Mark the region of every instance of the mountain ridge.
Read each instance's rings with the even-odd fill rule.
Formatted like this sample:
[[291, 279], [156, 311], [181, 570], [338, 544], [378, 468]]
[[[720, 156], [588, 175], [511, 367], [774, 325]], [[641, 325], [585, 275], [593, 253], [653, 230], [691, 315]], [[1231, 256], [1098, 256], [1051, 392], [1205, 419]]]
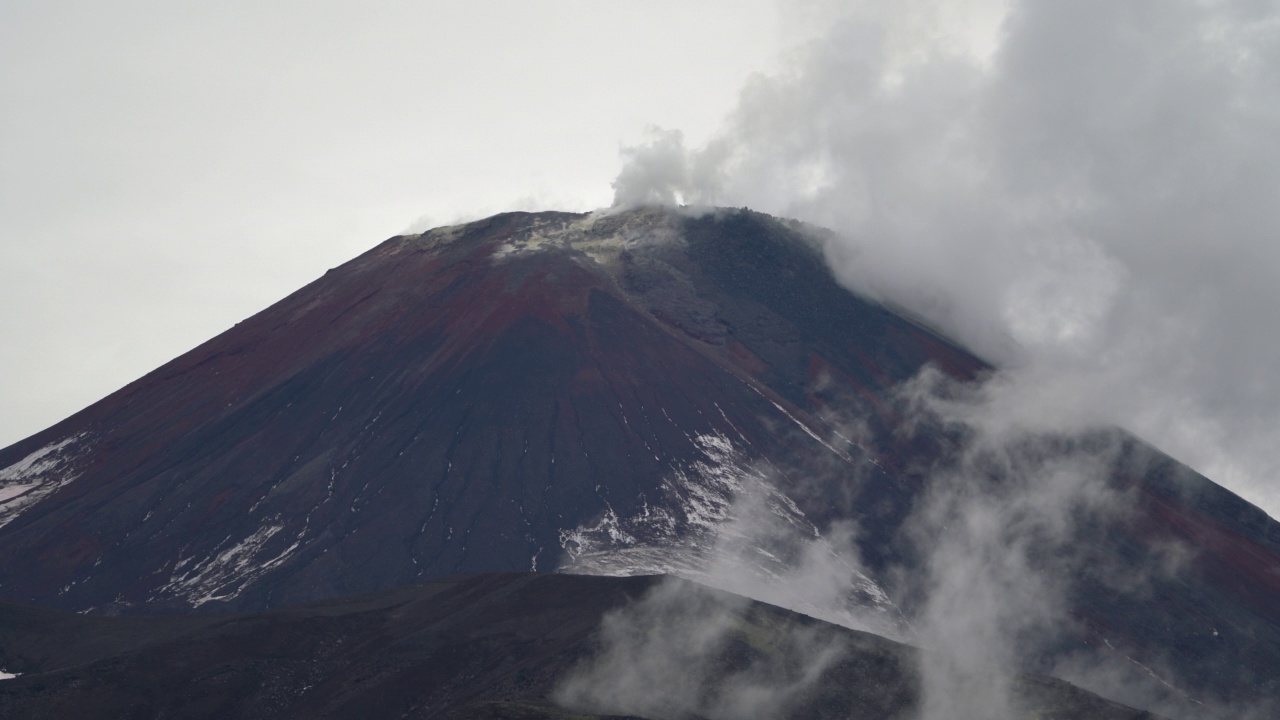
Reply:
[[[598, 663], [608, 644], [598, 627], [658, 598], [672, 614], [688, 611], [728, 619], [714, 656], [706, 658], [702, 692], [724, 692], [747, 666], [772, 663], [787, 655], [786, 645], [821, 631], [824, 647], [838, 647], [838, 654], [803, 685], [809, 694], [774, 707], [788, 717], [906, 717], [922, 704], [918, 650], [870, 634], [853, 631], [677, 579], [654, 577], [611, 578], [561, 575], [480, 575], [447, 579], [297, 607], [244, 615], [209, 615], [160, 618], [102, 618], [0, 604], [0, 662], [23, 675], [0, 683], [0, 712], [32, 717], [106, 718], [175, 715], [186, 717], [515, 717], [526, 718], [611, 717], [636, 713], [623, 698], [598, 700], [608, 707], [577, 707], [565, 695], [565, 679]], [[1019, 677], [1015, 685], [1025, 717], [1138, 719], [1158, 717], [1104, 700], [1050, 677]], [[651, 712], [665, 705], [660, 697], [645, 705]]]
[[[571, 570], [620, 575], [677, 572], [712, 584], [744, 581], [755, 594], [839, 622], [906, 638], [929, 596], [900, 577], [929, 568], [909, 526], [948, 476], [965, 431], [912, 416], [901, 387], [928, 372], [964, 392], [996, 369], [920, 324], [841, 287], [823, 260], [820, 238], [798, 224], [739, 209], [696, 213], [642, 208], [603, 214], [512, 213], [416, 235], [392, 237], [218, 336], [45, 431], [0, 451], [0, 598], [99, 614], [249, 611], [399, 586], [462, 572]], [[1072, 530], [1085, 558], [1060, 558], [1064, 544], [1037, 549], [1042, 573], [1062, 579], [1069, 621], [1028, 664], [1047, 673], [1064, 653], [1096, 652], [1129, 669], [1169, 665], [1158, 677], [1201, 693], [1264, 699], [1280, 693], [1280, 526], [1247, 503], [1131, 436], [1113, 431], [1087, 437], [1035, 439], [1033, 459], [1095, 444], [1104, 484], [1126, 507], [1082, 519]], [[787, 593], [797, 564], [819, 557], [836, 580], [827, 607]], [[850, 524], [858, 529], [846, 547], [837, 547]], [[994, 471], [988, 489], [1008, 486]]]
[[[721, 357], [705, 351], [705, 338], [697, 338], [698, 307], [688, 312], [680, 288], [649, 288], [648, 294], [656, 297], [656, 315], [666, 321], [644, 323], [633, 306], [600, 288], [602, 283], [573, 262], [550, 269], [539, 266], [536, 249], [531, 253], [523, 236], [508, 244], [512, 252], [505, 265], [516, 265], [514, 283], [523, 281], [519, 302], [510, 301], [489, 307], [469, 306], [444, 321], [446, 327], [407, 337], [399, 336], [399, 327], [369, 310], [380, 293], [401, 295], [381, 302], [395, 310], [400, 302], [412, 302], [412, 296], [428, 295], [429, 303], [419, 303], [420, 312], [430, 312], [449, 302], [451, 295], [470, 282], [481, 285], [466, 300], [479, 305], [502, 291], [485, 285], [488, 271], [466, 276], [472, 265], [485, 262], [467, 254], [494, 250], [482, 247], [507, 224], [531, 220], [561, 222], [581, 219], [571, 215], [531, 216], [517, 213], [413, 238], [394, 237], [264, 311], [49, 430], [4, 452], [14, 458], [45, 438], [56, 437], [78, 426], [108, 426], [117, 439], [107, 451], [114, 457], [132, 452], [138, 460], [114, 471], [111, 477], [165, 474], [173, 466], [161, 464], [166, 453], [158, 452], [169, 437], [181, 440], [197, 420], [205, 424], [198, 448], [190, 449], [194, 461], [220, 463], [231, 448], [217, 438], [227, 436], [218, 423], [265, 422], [260, 416], [228, 415], [268, 395], [305, 391], [342, 374], [350, 384], [359, 371], [349, 355], [351, 344], [371, 335], [386, 343], [406, 343], [395, 357], [426, 356], [429, 362], [413, 371], [424, 376], [456, 370], [471, 354], [489, 351], [487, 383], [502, 383], [501, 377], [520, 377], [539, 366], [546, 382], [565, 382], [553, 374], [573, 351], [556, 337], [575, 337], [573, 324], [586, 315], [591, 305], [597, 327], [607, 343], [632, 348], [626, 352], [643, 355], [644, 348], [628, 346], [629, 338], [617, 336], [611, 327], [648, 327], [647, 343], [667, 343], [659, 361], [652, 352], [650, 365], [667, 364], [663, 374], [674, 377], [684, 373], [673, 368], [693, 363], [712, 375], [711, 384], [744, 381], [754, 385], [756, 411], [773, 413], [782, 421], [805, 425], [806, 411], [793, 403], [804, 396], [796, 381], [786, 378], [783, 383], [753, 382], [749, 369], [753, 367], [769, 372], [754, 353], [730, 342]], [[419, 274], [427, 274], [453, 259], [437, 257], [453, 251], [464, 256], [453, 261], [462, 270], [456, 275], [441, 278], [434, 295], [420, 285], [382, 286], [406, 255], [437, 254], [422, 265]], [[601, 369], [629, 361], [617, 356], [617, 350], [597, 345], [604, 356], [582, 375], [571, 379], [596, 391], [609, 383]], [[148, 422], [141, 416], [128, 414], [128, 407], [149, 404], [151, 415], [166, 418], [163, 427], [143, 430], [137, 424]], [[508, 334], [489, 339], [487, 324], [503, 327], [513, 313], [518, 315]], [[555, 284], [527, 282], [530, 271], [555, 274]], [[520, 368], [500, 369], [502, 356], [523, 353]], [[639, 445], [660, 443], [661, 429], [651, 430], [648, 438], [623, 452], [635, 455]], [[230, 500], [230, 495], [208, 498], [211, 513]], [[60, 490], [64, 494], [89, 489], [83, 479]], [[4, 531], [14, 531], [32, 516], [25, 513]], [[251, 510], [262, 497], [240, 499], [241, 506]], [[335, 417], [344, 406], [340, 400], [329, 407], [330, 417]], [[270, 412], [282, 413], [281, 404], [267, 397]], [[197, 531], [210, 519], [202, 516], [190, 521]], [[402, 375], [407, 371], [379, 368], [380, 375]], [[754, 424], [751, 418], [734, 417], [739, 427]], [[353, 275], [362, 282], [348, 286], [339, 283]], [[302, 380], [295, 367], [303, 367], [313, 377]], [[285, 327], [296, 331], [285, 339], [276, 335]], [[617, 425], [629, 422], [623, 412], [612, 421]], [[679, 344], [671, 342], [673, 330], [684, 336]], [[95, 550], [86, 548], [66, 556], [87, 555]], [[337, 458], [331, 460], [331, 471], [342, 467]], [[566, 298], [578, 297], [574, 306], [564, 306]], [[530, 348], [550, 355], [530, 357]], [[379, 350], [370, 347], [364, 357], [374, 357]], [[289, 443], [307, 442], [306, 438], [285, 438]], [[263, 539], [244, 534], [251, 545]], [[774, 387], [778, 387], [789, 395], [787, 403]], [[533, 243], [540, 241], [535, 229], [529, 235]], [[664, 295], [674, 293], [678, 302], [669, 302]], [[436, 397], [423, 405], [440, 404], [442, 398]], [[271, 489], [287, 484], [282, 476]], [[542, 461], [550, 466], [553, 450]], [[376, 410], [365, 415], [370, 420], [378, 417]], [[716, 411], [709, 405], [694, 412]], [[262, 525], [264, 536], [274, 525]], [[547, 296], [548, 287], [561, 295]], [[442, 382], [466, 382], [465, 377]], [[633, 400], [642, 390], [630, 390]], [[452, 460], [446, 458], [442, 464], [450, 468]], [[808, 418], [810, 430], [818, 423]], [[325, 312], [313, 312], [324, 303]], [[713, 378], [718, 373], [725, 373], [719, 381]], [[668, 446], [681, 441], [667, 439]], [[723, 421], [720, 429], [730, 432]], [[757, 435], [768, 432], [757, 427]], [[288, 367], [281, 358], [290, 358]]]

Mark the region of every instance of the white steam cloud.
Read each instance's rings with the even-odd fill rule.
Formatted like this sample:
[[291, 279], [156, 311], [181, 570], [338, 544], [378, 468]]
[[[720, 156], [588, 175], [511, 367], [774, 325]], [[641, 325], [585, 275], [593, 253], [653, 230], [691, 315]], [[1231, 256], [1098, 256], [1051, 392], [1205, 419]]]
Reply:
[[[865, 630], [921, 646], [917, 675], [905, 680], [911, 701], [898, 708], [917, 720], [1007, 720], [1038, 716], [1035, 697], [1027, 695], [1025, 672], [1051, 674], [1116, 701], [1181, 720], [1202, 717], [1263, 719], [1276, 708], [1230, 707], [1189, 697], [1180, 685], [1186, 680], [1149, 649], [1140, 660], [1113, 646], [1089, 649], [1077, 643], [1084, 632], [1071, 604], [1081, 582], [1098, 582], [1105, 592], [1135, 597], [1149, 591], [1152, 583], [1186, 573], [1188, 557], [1171, 552], [1165, 562], [1139, 569], [1098, 552], [1097, 529], [1127, 523], [1135, 489], [1115, 480], [1119, 466], [1141, 473], [1126, 452], [1127, 435], [1114, 430], [1056, 433], [1021, 419], [1021, 407], [1002, 398], [1002, 384], [967, 385], [929, 367], [897, 390], [902, 432], [943, 439], [950, 449], [943, 456], [927, 459], [926, 485], [902, 531], [915, 556], [879, 578], [889, 590], [885, 595], [860, 562], [855, 527], [844, 520], [818, 531], [779, 515], [762, 487], [746, 486], [738, 493], [701, 570], [688, 577], [733, 594], [716, 593], [672, 577], [656, 586], [642, 599], [608, 614], [600, 630], [598, 651], [561, 680], [554, 699], [573, 710], [663, 718], [781, 717], [816, 690], [826, 671], [841, 661], [845, 647], [815, 626], [783, 626], [771, 641], [782, 649], [769, 660], [739, 666], [727, 661], [728, 649], [746, 633], [743, 617], [751, 598], [851, 628]], [[792, 491], [834, 493], [857, 477], [838, 476], [818, 458], [801, 458], [786, 474], [813, 480], [811, 489], [803, 481]], [[905, 615], [892, 602], [909, 601]], [[1076, 650], [1063, 653], [1064, 639]]]
[[[625, 149], [626, 165], [614, 183], [616, 204], [742, 205], [831, 227], [826, 256], [840, 279], [852, 289], [908, 311], [947, 332], [1003, 368], [980, 388], [958, 388], [929, 370], [901, 390], [910, 423], [955, 439], [954, 456], [928, 472], [928, 488], [905, 526], [921, 560], [888, 583], [893, 599], [910, 598], [910, 635], [922, 645], [920, 717], [1007, 718], [1021, 716], [1013, 671], [1031, 664], [1112, 697], [1176, 717], [1267, 717], [1275, 708], [1211, 708], [1181, 691], [1158, 657], [1131, 658], [1122, 647], [1063, 656], [1053, 645], [1072, 632], [1070, 583], [1084, 575], [1119, 593], [1141, 593], [1143, 584], [1185, 571], [1176, 554], [1144, 576], [1099, 565], [1088, 553], [1090, 529], [1123, 521], [1130, 499], [1112, 482], [1121, 434], [1097, 429], [1119, 424], [1279, 517], [1280, 337], [1272, 318], [1280, 303], [1280, 6], [1251, 0], [867, 0], [860, 2], [810, 0], [781, 6], [798, 43], [783, 73], [750, 81], [719, 135], [700, 147], [687, 146], [680, 131], [655, 128], [647, 144]], [[733, 544], [722, 544], [714, 585], [795, 608], [832, 608], [850, 589], [820, 578], [850, 576], [830, 558], [857, 556], [838, 532], [794, 541], [803, 558], [791, 598], [735, 569]], [[746, 501], [737, 504], [733, 534], [752, 539], [742, 547], [782, 545]], [[636, 658], [606, 656], [595, 682], [620, 677]], [[724, 710], [689, 700], [682, 708], [715, 717]], [[652, 647], [629, 636], [617, 648]]]
[[787, 626], [776, 628], [766, 641], [771, 651], [738, 668], [724, 661], [733, 644], [760, 632], [743, 617], [750, 603], [745, 598], [704, 588], [668, 577], [636, 602], [605, 615], [599, 634], [600, 651], [563, 678], [555, 692], [555, 700], [567, 708], [603, 714], [627, 713], [658, 720], [698, 717], [717, 719], [785, 717], [791, 704], [802, 697], [841, 656], [841, 644], [815, 627]]
[[897, 389], [908, 413], [903, 432], [946, 437], [952, 452], [931, 467], [925, 493], [904, 527], [921, 563], [901, 570], [895, 593], [923, 598], [911, 618], [922, 648], [922, 720], [953, 718], [1000, 720], [1028, 716], [1019, 702], [1014, 671], [1035, 671], [1059, 677], [1108, 698], [1174, 718], [1262, 718], [1275, 716], [1275, 704], [1213, 696], [1193, 697], [1187, 690], [1188, 679], [1173, 668], [1173, 649], [1145, 648], [1140, 659], [1102, 637], [1102, 646], [1063, 653], [1063, 638], [1087, 636], [1075, 606], [1081, 589], [1137, 599], [1148, 595], [1158, 584], [1183, 581], [1192, 571], [1194, 549], [1181, 545], [1152, 545], [1158, 560], [1143, 567], [1125, 563], [1098, 550], [1099, 529], [1132, 524], [1139, 489], [1123, 480], [1125, 473], [1144, 474], [1143, 459], [1134, 455], [1129, 436], [1119, 430], [1074, 428], [1066, 434], [1027, 416], [1027, 404], [1009, 400], [1007, 385], [998, 381], [979, 386], [958, 383], [931, 367]]
[[1009, 424], [983, 388], [963, 388], [933, 369], [928, 369], [898, 390], [912, 413], [907, 432], [944, 433], [956, 439], [955, 452], [934, 470], [924, 497], [907, 523], [907, 531], [923, 560], [919, 569], [901, 581], [924, 598], [915, 620], [922, 645], [930, 651], [922, 654], [922, 720], [962, 719], [1007, 720], [1018, 716], [1011, 671], [1036, 661], [1069, 624], [1068, 578], [1079, 574], [1086, 560], [1075, 555], [1091, 547], [1080, 529], [1100, 519], [1123, 513], [1130, 503], [1107, 482], [1116, 450], [1114, 433], [1096, 434], [1090, 439], [1056, 437]]
[[628, 163], [615, 183], [616, 203], [667, 202], [743, 205], [832, 227], [842, 238], [826, 248], [833, 268], [849, 286], [918, 314], [1008, 370], [998, 400], [1023, 411], [997, 414], [1054, 428], [1114, 423], [1127, 427], [1278, 517], [1280, 460], [1280, 335], [1273, 319], [1280, 303], [1280, 8], [1252, 0], [971, 0], [869, 0], [785, 4], [783, 12], [797, 35], [807, 35], [782, 74], [752, 80], [719, 136], [700, 148], [686, 148], [679, 131], [656, 130], [650, 144], [627, 149]]

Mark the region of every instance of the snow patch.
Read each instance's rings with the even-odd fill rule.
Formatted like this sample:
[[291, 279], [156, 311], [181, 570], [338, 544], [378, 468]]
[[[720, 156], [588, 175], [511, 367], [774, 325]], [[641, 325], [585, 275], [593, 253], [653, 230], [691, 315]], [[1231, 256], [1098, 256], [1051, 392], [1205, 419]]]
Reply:
[[6, 487], [0, 488], [0, 506], [6, 501], [18, 496], [40, 485], [37, 481], [24, 484], [18, 484]]
[[599, 521], [590, 527], [581, 526], [572, 530], [561, 530], [559, 534], [561, 547], [572, 555], [591, 550], [603, 544], [611, 546], [630, 546], [636, 544], [637, 539], [622, 528], [622, 523], [615, 511], [606, 504], [606, 511]]
[[[818, 563], [818, 568], [830, 568], [846, 579], [843, 585], [852, 596], [821, 598], [821, 603], [812, 602], [792, 586], [796, 570], [768, 545], [777, 539], [769, 534], [781, 530], [788, 537], [812, 544], [813, 553], [834, 554], [832, 547], [789, 496], [775, 485], [726, 434], [714, 431], [690, 436], [699, 452], [696, 460], [673, 466], [662, 483], [662, 502], [652, 504], [642, 497], [640, 509], [629, 517], [620, 517], [610, 505], [596, 523], [560, 531], [560, 544], [565, 555], [558, 572], [618, 576], [669, 574], [786, 607], [847, 626], [903, 638], [911, 633], [900, 613], [883, 589], [848, 559], [833, 556]], [[775, 519], [763, 523], [771, 530], [761, 531], [758, 512]]]
[[[187, 599], [194, 608], [215, 600], [229, 600], [238, 596], [255, 581], [282, 563], [300, 547], [303, 532], [285, 549], [272, 557], [261, 559], [265, 547], [271, 539], [284, 529], [277, 516], [234, 545], [212, 555], [183, 572], [180, 571], [191, 562], [191, 558], [182, 559], [176, 566], [169, 581], [156, 595], [167, 594]], [[218, 547], [224, 547], [231, 538], [227, 538]]]
[[[701, 546], [714, 541], [718, 529], [731, 519], [734, 500], [745, 487], [763, 491], [780, 513], [799, 524], [808, 524], [792, 501], [766, 481], [765, 476], [753, 467], [725, 435], [715, 431], [691, 437], [702, 457], [681, 466], [674, 466], [662, 484], [663, 501], [654, 507], [642, 498], [640, 511], [629, 517], [621, 519], [610, 506], [596, 523], [560, 531], [560, 544], [572, 564], [596, 554], [611, 555], [622, 549], [639, 546], [654, 549], [684, 545]], [[654, 557], [666, 557], [666, 552], [627, 553], [632, 558], [646, 558], [645, 565]], [[621, 572], [600, 574], [634, 574]], [[599, 557], [591, 563], [598, 565]]]
[[6, 525], [32, 506], [73, 481], [80, 475], [74, 464], [90, 446], [85, 440], [87, 433], [79, 433], [48, 445], [35, 451], [16, 463], [0, 470], [0, 527]]

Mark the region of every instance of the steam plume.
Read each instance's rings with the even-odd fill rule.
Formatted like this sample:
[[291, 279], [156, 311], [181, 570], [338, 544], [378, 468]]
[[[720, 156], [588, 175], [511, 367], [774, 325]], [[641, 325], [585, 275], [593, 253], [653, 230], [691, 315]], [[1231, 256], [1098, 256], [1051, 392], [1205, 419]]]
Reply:
[[869, 1], [784, 4], [788, 25], [810, 38], [795, 51], [785, 72], [749, 83], [720, 135], [702, 148], [685, 148], [678, 132], [659, 130], [649, 144], [633, 147], [615, 186], [617, 203], [661, 201], [744, 205], [833, 227], [843, 238], [826, 248], [834, 269], [850, 287], [909, 309], [1015, 373], [1007, 392], [1038, 396], [1039, 423], [1115, 422], [1143, 436], [1272, 513], [1280, 515], [1280, 453], [1272, 439], [1280, 435], [1280, 341], [1272, 317], [1280, 302], [1280, 203], [1280, 43], [1280, 10], [1251, 0], [1106, 2], [1102, 0]]

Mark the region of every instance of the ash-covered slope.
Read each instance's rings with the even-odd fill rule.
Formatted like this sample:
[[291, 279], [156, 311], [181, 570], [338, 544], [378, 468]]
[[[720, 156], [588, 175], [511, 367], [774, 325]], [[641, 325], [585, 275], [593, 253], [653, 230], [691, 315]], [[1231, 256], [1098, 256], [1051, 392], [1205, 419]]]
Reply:
[[[915, 418], [899, 387], [927, 366], [965, 383], [989, 373], [988, 365], [917, 324], [839, 287], [824, 263], [815, 231], [753, 212], [729, 210], [693, 215], [670, 210], [641, 209], [602, 215], [516, 213], [385, 242], [234, 328], [48, 430], [0, 452], [0, 598], [96, 613], [251, 610], [390, 587], [461, 572], [565, 569], [608, 574], [680, 572], [825, 617], [908, 637], [930, 606], [930, 588], [909, 578], [937, 573], [915, 518], [946, 483], [962, 433]], [[1056, 544], [1024, 547], [1030, 581], [1052, 585], [1063, 618], [1014, 659], [1040, 671], [1056, 671], [1064, 658], [1127, 672], [1195, 712], [1201, 702], [1239, 698], [1255, 704], [1280, 695], [1280, 526], [1244, 501], [1120, 432], [1105, 431], [1104, 483], [1124, 507], [1072, 520]], [[788, 592], [817, 574], [835, 589], [834, 608]], [[1042, 462], [1094, 439], [1052, 439], [1033, 449]], [[840, 529], [855, 529], [853, 553], [838, 553]]]
[[[792, 458], [822, 455], [864, 473], [883, 474], [874, 455], [836, 444], [815, 415], [825, 398], [814, 382], [835, 373], [869, 403], [930, 360], [968, 377], [984, 366], [955, 347], [836, 286], [811, 241], [766, 215], [739, 213], [696, 219], [645, 209], [607, 217], [519, 213], [389, 241], [57, 426], [1, 452], [0, 590], [6, 598], [77, 610], [186, 609], [220, 604], [249, 609], [378, 588], [459, 572], [552, 569], [567, 552], [588, 561], [600, 551], [689, 542], [724, 519], [735, 491], [762, 478], [759, 466], [786, 469]], [[908, 490], [885, 475], [872, 503], [891, 518], [907, 509]], [[813, 533], [814, 522], [779, 487], [766, 502], [790, 522]], [[628, 571], [658, 571], [681, 559], [637, 553]]]
[[[0, 665], [23, 674], [0, 683], [0, 715], [5, 717], [102, 719], [127, 717], [238, 718], [585, 718], [640, 713], [649, 718], [691, 717], [703, 712], [718, 718], [914, 718], [923, 701], [916, 649], [685, 582], [652, 577], [610, 578], [557, 575], [489, 575], [449, 579], [279, 611], [244, 615], [152, 618], [102, 618], [0, 604]], [[703, 639], [708, 652], [697, 670], [696, 692], [683, 697], [670, 686], [635, 695], [622, 678], [605, 677], [610, 638], [600, 630], [607, 613], [615, 623], [640, 606], [720, 625], [716, 636]], [[1156, 720], [1155, 716], [1112, 703], [1049, 677], [1015, 677], [1016, 718], [1052, 718], [1056, 720]], [[776, 687], [755, 686], [750, 705], [733, 710], [699, 699], [736, 696], [739, 684], [768, 676], [781, 684]], [[651, 646], [625, 649], [674, 661], [680, 649]], [[573, 677], [593, 679], [590, 697], [575, 691]], [[821, 658], [805, 652], [821, 646]]]

